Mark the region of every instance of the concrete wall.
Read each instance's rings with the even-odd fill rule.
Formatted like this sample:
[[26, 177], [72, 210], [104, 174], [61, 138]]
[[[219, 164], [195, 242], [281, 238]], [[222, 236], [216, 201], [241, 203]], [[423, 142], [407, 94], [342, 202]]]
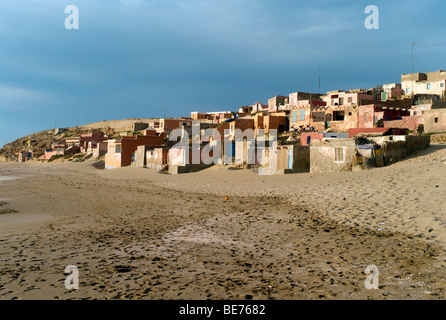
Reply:
[[108, 142], [99, 142], [101, 143], [97, 143], [96, 147], [92, 148], [92, 156], [96, 158], [106, 154], [108, 150]]
[[423, 116], [424, 116], [424, 129], [426, 133], [433, 133], [446, 132], [446, 109], [434, 109], [426, 111], [425, 112]]
[[305, 146], [293, 145], [293, 172], [296, 173], [306, 172], [310, 172], [310, 148], [309, 146]]
[[405, 158], [414, 152], [423, 149], [430, 147], [430, 135], [421, 135], [419, 136], [391, 136], [386, 138], [394, 140], [387, 140], [382, 143], [382, 147], [384, 159], [385, 164], [388, 165], [401, 160]]
[[[314, 173], [317, 172], [326, 172], [349, 171], [353, 162], [353, 159], [356, 153], [356, 147], [354, 139], [332, 139], [328, 142], [314, 142], [310, 148], [310, 172]], [[337, 153], [341, 155], [341, 159], [336, 159], [336, 155]]]
[[149, 125], [148, 123], [136, 122], [138, 123], [133, 123], [132, 126], [132, 132], [134, 132], [146, 129], [146, 127], [147, 129]]
[[185, 173], [196, 172], [207, 168], [213, 165], [199, 164], [188, 164], [190, 165], [178, 166], [177, 165], [171, 166], [169, 164], [168, 173], [173, 174], [178, 174]]
[[237, 164], [241, 164], [245, 165], [249, 164], [251, 165], [258, 164], [256, 148], [255, 143], [255, 141], [243, 140], [245, 141], [236, 141], [235, 144], [235, 163]]
[[142, 167], [146, 165], [146, 153], [149, 149], [149, 146], [143, 145], [139, 146], [137, 146], [137, 148], [134, 154], [135, 154], [135, 156], [134, 160], [131, 164], [132, 167]]
[[166, 167], [168, 162], [168, 150], [165, 148], [154, 148], [156, 149], [146, 151], [146, 165], [148, 169], [152, 169], [160, 171]]
[[288, 104], [289, 97], [283, 96], [278, 96], [268, 99], [268, 110], [271, 111], [277, 111], [279, 106], [282, 105]]

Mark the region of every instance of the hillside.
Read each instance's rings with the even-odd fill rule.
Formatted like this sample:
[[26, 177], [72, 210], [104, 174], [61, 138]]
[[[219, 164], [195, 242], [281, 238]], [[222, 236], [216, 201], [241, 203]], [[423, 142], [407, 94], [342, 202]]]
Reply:
[[[0, 151], [0, 161], [4, 162], [7, 161], [17, 161], [19, 152], [23, 150], [32, 149], [34, 157], [38, 157], [44, 154], [45, 150], [50, 147], [53, 142], [56, 142], [64, 138], [90, 132], [93, 129], [102, 131], [106, 134], [110, 135], [114, 135], [117, 133], [125, 131], [130, 131], [133, 123], [138, 122], [147, 122], [154, 119], [152, 118], [133, 118], [133, 119], [102, 121], [89, 124], [77, 127], [67, 128], [67, 130], [56, 135], [54, 129], [46, 130], [26, 136], [20, 138], [5, 145]], [[28, 142], [29, 141], [30, 146], [28, 149]]]

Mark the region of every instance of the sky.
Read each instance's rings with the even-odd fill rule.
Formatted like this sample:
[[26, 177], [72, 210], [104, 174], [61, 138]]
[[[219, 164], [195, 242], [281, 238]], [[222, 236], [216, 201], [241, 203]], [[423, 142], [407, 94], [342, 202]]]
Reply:
[[[428, 72], [446, 68], [446, 42], [445, 1], [383, 0], [319, 0], [307, 1], [285, 0], [12, 0], [1, 0], [0, 5], [0, 147], [16, 139], [42, 130], [79, 125], [105, 120], [137, 118], [163, 117], [165, 105], [167, 117], [190, 116], [191, 111], [236, 111], [240, 106], [251, 105], [258, 101], [266, 104], [269, 98], [298, 91], [324, 93], [331, 90], [367, 89], [380, 84], [400, 82], [401, 74], [411, 72], [411, 45], [414, 41], [414, 72]], [[66, 29], [65, 21], [71, 12], [65, 13], [65, 7], [75, 4], [79, 13], [79, 29]], [[371, 13], [364, 12], [368, 5], [376, 5], [379, 15], [379, 29], [366, 29], [364, 22]], [[318, 89], [319, 67], [321, 84]]]

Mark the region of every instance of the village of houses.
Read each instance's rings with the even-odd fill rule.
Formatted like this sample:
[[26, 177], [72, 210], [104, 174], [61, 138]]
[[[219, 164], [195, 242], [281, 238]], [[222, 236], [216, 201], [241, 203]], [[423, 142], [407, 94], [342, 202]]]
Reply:
[[[446, 71], [440, 70], [434, 72], [407, 74], [401, 75], [401, 83], [384, 84], [368, 89], [342, 90], [330, 91], [325, 94], [304, 92], [295, 92], [270, 98], [266, 104], [257, 102], [250, 106], [244, 106], [235, 111], [213, 112], [191, 112], [189, 117], [155, 119], [149, 122], [133, 122], [131, 131], [121, 133], [119, 138], [107, 136], [106, 132], [95, 130], [76, 136], [67, 137], [54, 143], [43, 155], [38, 155], [38, 160], [47, 161], [59, 157], [76, 154], [90, 155], [97, 160], [102, 158], [107, 169], [131, 166], [141, 167], [175, 174], [196, 171], [210, 166], [201, 159], [196, 163], [192, 161], [192, 139], [188, 147], [176, 148], [177, 139], [168, 139], [173, 130], [178, 129], [192, 137], [193, 127], [199, 125], [200, 131], [199, 143], [202, 150], [206, 144], [215, 142], [215, 136], [205, 134], [205, 129], [215, 129], [219, 134], [222, 143], [220, 163], [229, 156], [236, 159], [237, 166], [254, 167], [265, 165], [261, 157], [266, 151], [255, 152], [254, 159], [250, 159], [248, 149], [254, 146], [250, 142], [264, 138], [277, 129], [277, 141], [275, 173], [325, 172], [358, 170], [389, 165], [406, 157], [416, 151], [430, 146], [430, 134], [446, 132]], [[18, 156], [20, 163], [34, 158], [32, 150], [24, 149]], [[236, 141], [234, 132], [238, 129], [253, 134]], [[56, 129], [56, 133], [65, 129]]]

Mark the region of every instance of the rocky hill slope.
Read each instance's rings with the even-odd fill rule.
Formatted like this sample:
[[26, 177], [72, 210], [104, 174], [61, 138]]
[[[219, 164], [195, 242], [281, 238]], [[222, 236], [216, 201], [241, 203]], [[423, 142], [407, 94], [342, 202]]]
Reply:
[[80, 127], [66, 128], [67, 130], [57, 134], [55, 134], [55, 129], [43, 131], [22, 137], [5, 145], [0, 151], [0, 161], [17, 161], [19, 152], [25, 150], [33, 150], [33, 157], [38, 157], [44, 154], [45, 150], [50, 147], [52, 143], [67, 137], [76, 136], [83, 133], [87, 133], [93, 130], [99, 130], [108, 135], [112, 136], [120, 132], [126, 131], [130, 131], [133, 123], [138, 122], [149, 122], [153, 118], [134, 118], [132, 119], [103, 121], [81, 126]]

